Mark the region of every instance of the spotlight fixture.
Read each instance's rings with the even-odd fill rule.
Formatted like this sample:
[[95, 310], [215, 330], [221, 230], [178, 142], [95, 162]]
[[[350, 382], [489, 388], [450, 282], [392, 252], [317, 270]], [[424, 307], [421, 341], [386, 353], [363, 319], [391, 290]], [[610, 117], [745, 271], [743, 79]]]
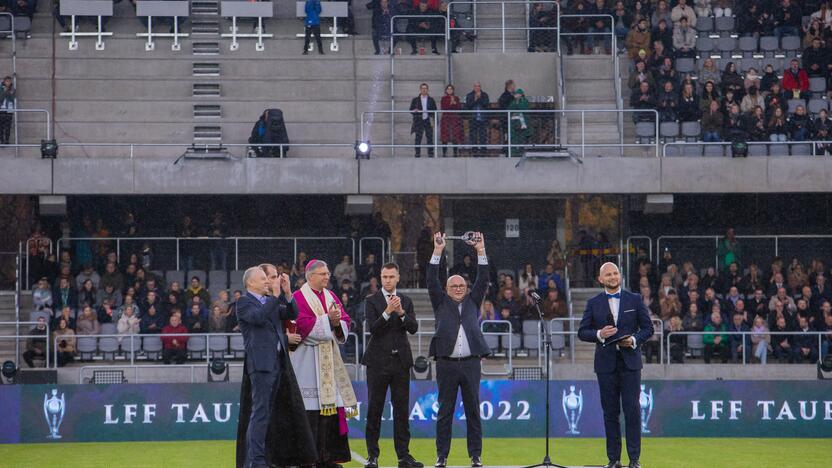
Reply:
[[355, 150], [355, 155], [356, 159], [370, 159], [371, 149], [371, 145], [369, 141], [363, 142], [356, 141], [354, 148]]
[[44, 159], [55, 159], [58, 154], [59, 145], [55, 139], [48, 140], [41, 140], [41, 157]]
[[207, 378], [208, 382], [228, 382], [230, 377], [228, 364], [221, 358], [213, 358], [208, 367], [208, 374]]
[[17, 367], [13, 361], [8, 360], [3, 363], [1, 372], [3, 377], [4, 377], [9, 381], [7, 382], [11, 384], [15, 383], [15, 378], [17, 374]]

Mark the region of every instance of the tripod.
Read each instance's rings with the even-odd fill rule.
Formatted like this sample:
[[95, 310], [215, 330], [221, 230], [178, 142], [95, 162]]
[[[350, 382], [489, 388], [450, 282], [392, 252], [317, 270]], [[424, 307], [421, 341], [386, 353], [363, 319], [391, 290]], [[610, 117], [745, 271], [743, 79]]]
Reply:
[[550, 329], [545, 329], [545, 322], [543, 314], [540, 307], [540, 296], [532, 291], [531, 296], [535, 303], [535, 307], [540, 318], [540, 323], [543, 328], [543, 342], [545, 350], [545, 369], [544, 373], [546, 389], [545, 418], [545, 454], [541, 463], [524, 467], [525, 468], [549, 467], [562, 468], [567, 468], [567, 467], [553, 463], [550, 457], [550, 387], [549, 383], [550, 377], [550, 351], [552, 347], [552, 338]]

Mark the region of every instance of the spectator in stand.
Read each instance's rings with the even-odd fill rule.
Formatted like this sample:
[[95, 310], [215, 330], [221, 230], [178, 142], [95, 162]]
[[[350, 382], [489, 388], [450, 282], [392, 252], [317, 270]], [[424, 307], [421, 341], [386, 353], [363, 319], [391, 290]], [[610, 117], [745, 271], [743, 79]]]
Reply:
[[181, 324], [181, 318], [179, 314], [172, 314], [169, 320], [169, 324], [162, 328], [162, 334], [171, 336], [162, 336], [161, 338], [163, 345], [163, 361], [166, 365], [172, 362], [176, 364], [182, 364], [185, 362], [187, 355], [186, 351], [188, 338], [187, 334], [188, 332], [187, 328]]
[[32, 295], [33, 305], [36, 310], [42, 310], [47, 308], [51, 308], [53, 300], [52, 292], [49, 283], [45, 277], [39, 280], [36, 286], [32, 291]]
[[711, 0], [693, 0], [693, 7], [695, 14], [699, 17], [707, 17], [712, 16]]
[[818, 340], [816, 335], [810, 334], [813, 330], [807, 318], [800, 316], [798, 319], [798, 327], [797, 331], [802, 333], [794, 336], [793, 344], [794, 362], [799, 363], [807, 362], [808, 363], [814, 363], [818, 361]]
[[52, 343], [55, 343], [57, 347], [57, 366], [62, 367], [74, 361], [74, 356], [76, 340], [74, 331], [69, 325], [66, 319], [60, 318], [55, 329], [52, 333]]
[[452, 153], [454, 157], [458, 156], [459, 145], [464, 142], [462, 114], [458, 112], [462, 110], [462, 104], [460, 98], [455, 95], [455, 86], [448, 84], [445, 89], [445, 94], [442, 98], [440, 104], [440, 109], [444, 111], [451, 111], [442, 114], [440, 125], [440, 141], [443, 146], [442, 151], [442, 156], [446, 158], [447, 152], [447, 144], [453, 144]]
[[121, 307], [117, 308], [116, 312], [113, 316], [113, 321], [117, 322], [125, 312], [125, 311], [129, 309], [133, 311], [133, 315], [138, 316], [141, 314], [139, 306], [136, 303], [135, 305], [133, 296], [128, 294], [124, 298], [124, 302]]
[[761, 11], [755, 2], [748, 2], [744, 7], [744, 11], [736, 19], [736, 29], [740, 36], [759, 36], [761, 31]]
[[664, 321], [669, 320], [670, 317], [675, 316], [681, 316], [682, 305], [679, 300], [676, 290], [670, 290], [666, 296], [659, 301], [660, 315], [661, 320]]
[[[598, 48], [600, 53], [611, 54], [611, 39], [610, 34], [612, 25], [609, 24], [609, 19], [605, 18], [593, 17], [590, 23], [589, 32], [597, 35], [588, 36], [589, 48], [593, 50]], [[606, 6], [606, 0], [595, 0], [586, 13], [593, 15], [612, 15], [612, 11]], [[604, 45], [603, 51], [600, 50], [602, 40]]]
[[670, 122], [678, 120], [677, 108], [678, 106], [677, 99], [677, 95], [672, 81], [665, 81], [663, 85], [663, 89], [658, 92], [656, 108], [659, 112], [659, 117], [662, 122]]
[[[814, 37], [811, 41], [811, 47], [805, 48], [802, 53], [802, 58], [803, 66], [807, 73], [808, 77], [825, 77], [828, 71], [827, 66], [830, 61], [830, 57], [828, 49], [822, 47], [822, 41], [820, 37]], [[817, 25], [815, 21], [812, 25]]]
[[97, 292], [93, 284], [92, 280], [86, 279], [82, 285], [78, 293], [78, 301], [77, 306], [80, 310], [84, 305], [89, 305], [95, 307], [97, 298]]
[[[665, 46], [663, 41], [654, 39], [653, 42], [653, 51], [647, 58], [643, 59], [639, 58], [639, 60], [645, 61], [647, 66], [647, 70], [654, 74], [661, 66], [665, 61], [666, 58], [673, 58], [669, 54], [669, 52], [672, 48], [672, 34], [668, 41], [669, 46]], [[660, 30], [654, 30], [653, 35], [658, 34]]]
[[132, 309], [126, 309], [124, 314], [119, 319], [117, 325], [118, 334], [123, 335], [139, 334], [141, 331], [140, 327], [141, 321], [138, 316], [134, 315]]
[[[646, 81], [639, 84], [639, 89], [633, 92], [630, 99], [630, 107], [634, 109], [638, 109], [647, 111], [655, 109], [655, 102], [649, 85]], [[654, 116], [653, 112], [636, 112], [632, 114], [634, 122], [645, 121], [654, 121]]]
[[767, 133], [771, 142], [784, 142], [788, 140], [788, 124], [782, 109], [778, 106], [774, 110], [767, 124]]
[[734, 4], [733, 0], [715, 0], [713, 3], [713, 12], [715, 17], [731, 17], [734, 9]]
[[[769, 141], [769, 136], [766, 124], [764, 110], [759, 106], [755, 106], [747, 118], [747, 127], [746, 131], [751, 141]], [[749, 95], [747, 95], [744, 99], [748, 99]]]
[[711, 315], [711, 321], [704, 328], [704, 332], [718, 332], [716, 333], [707, 333], [703, 335], [704, 349], [704, 361], [708, 365], [715, 353], [721, 360], [723, 364], [727, 363], [730, 355], [728, 329], [725, 323], [723, 323], [721, 314], [715, 311]]
[[[747, 94], [742, 98], [740, 106], [742, 112], [750, 114], [755, 111], [755, 108], [759, 107], [761, 111], [764, 110], [765, 104], [765, 99], [763, 95], [758, 92], [757, 86], [751, 86], [747, 87]], [[761, 112], [760, 116], [761, 120], [765, 120], [764, 116]]]
[[659, 89], [664, 88], [665, 82], [671, 82], [675, 86], [678, 80], [673, 64], [673, 60], [669, 57], [665, 57], [664, 61], [654, 72], [654, 78]]
[[475, 82], [473, 86], [473, 90], [466, 95], [464, 107], [471, 113], [468, 115], [469, 121], [469, 138], [472, 149], [473, 157], [483, 157], [487, 156], [487, 149], [484, 145], [488, 144], [487, 132], [489, 119], [488, 118], [487, 110], [490, 104], [489, 95], [483, 91], [479, 82]]
[[715, 100], [711, 100], [710, 102], [708, 111], [703, 114], [701, 122], [701, 126], [703, 135], [703, 141], [708, 142], [717, 142], [721, 141], [721, 132], [723, 128], [723, 115], [719, 108], [719, 103]]
[[752, 359], [756, 359], [761, 364], [766, 364], [768, 352], [771, 350], [771, 338], [770, 331], [763, 318], [759, 316], [754, 318], [753, 325], [751, 329], [753, 333], [750, 337], [754, 355]]
[[[684, 359], [685, 351], [687, 347], [687, 336], [682, 334], [673, 334], [669, 336], [669, 351], [671, 363], [683, 363]], [[682, 319], [678, 317], [672, 317], [667, 323], [665, 328], [668, 333], [685, 331], [683, 324]]]
[[372, 278], [379, 279], [380, 277], [380, 272], [378, 264], [376, 262], [376, 255], [370, 252], [365, 258], [364, 263], [358, 267], [358, 277], [360, 282], [363, 283], [369, 282]]
[[320, 0], [305, 0], [304, 10], [306, 17], [304, 23], [305, 28], [304, 45], [302, 54], [307, 56], [309, 48], [310, 38], [314, 34], [319, 53], [320, 55], [324, 55], [323, 44], [322, 46], [321, 35], [320, 16], [322, 9]]
[[428, 95], [429, 88], [426, 83], [420, 83], [420, 94], [411, 100], [410, 111], [412, 114], [412, 120], [410, 133], [415, 135], [415, 157], [419, 158], [421, 155], [421, 142], [424, 134], [426, 144], [428, 145], [428, 156], [433, 157], [433, 123], [431, 119], [435, 118], [436, 103], [434, 99]]
[[723, 94], [727, 95], [729, 91], [732, 91], [734, 96], [738, 99], [741, 99], [744, 89], [744, 80], [739, 74], [735, 62], [728, 62], [726, 65], [721, 78], [721, 83], [723, 90]]
[[103, 306], [105, 300], [111, 307], [118, 308], [123, 304], [123, 297], [120, 289], [115, 289], [113, 284], [108, 283], [103, 288], [97, 291], [96, 302], [99, 306]]
[[[161, 300], [154, 291], [147, 291], [145, 298], [140, 301], [138, 305], [139, 305], [140, 315], [146, 313], [150, 306], [158, 307], [157, 308], [161, 306]], [[198, 299], [201, 301], [202, 299]]]
[[199, 304], [194, 303], [186, 311], [184, 319], [185, 324], [190, 333], [207, 333], [208, 329], [208, 311]]
[[29, 337], [26, 343], [26, 350], [22, 355], [23, 358], [27, 365], [31, 368], [35, 367], [34, 363], [34, 359], [46, 360], [46, 344], [48, 336], [47, 335], [47, 323], [45, 317], [39, 317], [35, 326], [28, 333]]
[[499, 318], [492, 301], [488, 299], [485, 299], [482, 304], [480, 311], [479, 323], [482, 324], [483, 321], [488, 321], [499, 320]]
[[687, 17], [682, 17], [678, 25], [674, 27], [673, 34], [673, 44], [676, 57], [695, 58], [695, 50], [697, 33], [689, 24]]
[[468, 282], [473, 282], [476, 277], [476, 266], [473, 262], [471, 255], [465, 254], [462, 259], [462, 262], [457, 264], [448, 272], [450, 276], [457, 275], [461, 276]]
[[661, 20], [665, 20], [668, 24], [672, 22], [672, 17], [670, 8], [666, 0], [659, 0], [656, 5], [655, 9], [651, 16], [651, 28], [657, 28]]
[[779, 334], [781, 335], [775, 334], [778, 332], [792, 332], [794, 329], [788, 326], [785, 318], [782, 315], [775, 320], [775, 325], [771, 329], [772, 334], [773, 352], [774, 356], [781, 364], [787, 362], [793, 362], [793, 335]]
[[5, 145], [10, 143], [11, 132], [14, 115], [12, 111], [16, 109], [16, 90], [14, 87], [12, 77], [6, 76], [3, 80], [0, 92], [0, 144]]
[[199, 297], [203, 304], [210, 304], [210, 300], [211, 300], [209, 291], [207, 289], [203, 288], [198, 277], [195, 276], [191, 278], [190, 286], [185, 292], [185, 301], [189, 302], [195, 297]]
[[210, 242], [210, 265], [211, 270], [220, 270], [225, 271], [227, 268], [227, 247], [225, 239], [227, 228], [227, 224], [224, 220], [222, 212], [217, 211], [212, 214], [212, 220], [208, 227], [208, 231], [209, 237], [216, 239]]
[[781, 6], [775, 10], [774, 17], [774, 33], [778, 39], [784, 36], [799, 36], [800, 32], [802, 17], [802, 13], [800, 7], [796, 3], [792, 3], [791, 0], [782, 0]]
[[544, 319], [548, 321], [554, 318], [562, 318], [568, 316], [568, 307], [565, 301], [561, 296], [560, 291], [556, 289], [549, 289], [547, 291], [541, 307]]
[[214, 305], [212, 308], [209, 320], [208, 327], [208, 332], [213, 333], [223, 333], [226, 328], [226, 324], [227, 314], [219, 305]]
[[567, 5], [566, 13], [571, 16], [563, 20], [562, 26], [568, 38], [565, 43], [567, 47], [567, 54], [571, 56], [576, 48], [579, 54], [584, 54], [588, 53], [586, 46], [586, 36], [585, 34], [588, 30], [588, 18], [583, 15], [587, 15], [587, 5], [584, 0], [575, 0]]
[[518, 278], [518, 286], [520, 290], [538, 289], [539, 277], [534, 271], [533, 265], [528, 262], [524, 264], [523, 269]]
[[612, 11], [613, 21], [613, 30], [616, 36], [616, 41], [618, 49], [616, 53], [620, 55], [623, 54], [626, 49], [625, 42], [632, 25], [638, 23], [638, 21], [632, 21], [632, 15], [630, 15], [624, 5], [623, 0], [616, 0]]
[[151, 306], [141, 318], [139, 327], [142, 334], [160, 333], [165, 324], [164, 318], [157, 310], [156, 306]]
[[728, 329], [731, 333], [729, 341], [730, 351], [732, 362], [736, 363], [745, 359], [749, 359], [750, 356], [746, 355], [749, 349], [749, 345], [750, 341], [749, 336], [741, 333], [750, 331], [749, 327], [745, 321], [744, 316], [740, 313], [735, 313], [732, 317], [732, 322]]
[[826, 286], [826, 277], [821, 275], [815, 276], [815, 284], [812, 290], [813, 297], [817, 297], [821, 301], [823, 300], [832, 301], [832, 292]]
[[646, 82], [651, 87], [655, 87], [655, 81], [651, 72], [646, 67], [646, 63], [641, 60], [635, 61], [635, 70], [630, 75], [628, 79], [628, 86], [631, 92], [638, 90], [642, 82]]
[[117, 269], [117, 265], [112, 262], [108, 262], [105, 267], [105, 271], [101, 278], [100, 282], [101, 288], [104, 288], [110, 284], [114, 290], [121, 291], [124, 287], [124, 275]]
[[814, 316], [813, 312], [809, 309], [807, 300], [802, 297], [796, 300], [796, 307], [797, 305], [796, 313], [798, 318], [802, 317], [807, 319], [811, 327]]
[[795, 58], [790, 61], [790, 66], [783, 72], [782, 88], [789, 98], [800, 99], [808, 99], [812, 96], [809, 90], [809, 78], [805, 69], [800, 68], [798, 59]]
[[[742, 277], [739, 270], [739, 265], [737, 261], [731, 261], [727, 266], [727, 270], [721, 275], [715, 289], [717, 289], [721, 294], [726, 295], [730, 292], [732, 287], [738, 287], [742, 281]], [[725, 249], [733, 248], [732, 245], [738, 248], [738, 244], [730, 244]], [[735, 253], [733, 258], [737, 258]], [[707, 285], [708, 288], [713, 285]]]
[[685, 331], [702, 331], [704, 328], [703, 320], [699, 311], [699, 305], [695, 302], [688, 305], [688, 311], [682, 319], [682, 326]]
[[651, 68], [657, 68], [663, 63], [663, 59], [660, 61], [656, 60], [660, 57], [666, 57], [674, 58], [673, 51], [673, 30], [668, 26], [672, 23], [664, 19], [660, 19], [656, 27], [652, 28], [651, 35], [654, 51], [653, 57], [651, 60]]
[[818, 328], [818, 331], [822, 331], [826, 332], [821, 339], [821, 361], [826, 360], [829, 353], [832, 348], [832, 314], [826, 314], [823, 318], [822, 326]]
[[660, 354], [660, 342], [663, 338], [663, 334], [664, 328], [661, 320], [651, 311], [649, 315], [654, 328], [654, 332], [650, 338], [642, 344], [646, 362], [646, 363], [651, 363], [654, 355], [657, 365], [661, 359]]
[[804, 268], [797, 257], [793, 257], [792, 261], [789, 265], [788, 270], [788, 278], [787, 283], [790, 290], [796, 292], [801, 291], [804, 286], [809, 284], [808, 277], [804, 270]]
[[[391, 18], [397, 14], [395, 3], [391, 4], [389, 0], [372, 0], [366, 4], [366, 8], [372, 11], [372, 41], [375, 55], [381, 55], [380, 41], [389, 39], [392, 33], [391, 28]], [[393, 54], [392, 50], [388, 53]]]
[[221, 311], [225, 314], [228, 310], [230, 305], [229, 294], [227, 290], [220, 290], [217, 294], [217, 299], [213, 301], [211, 305], [211, 309], [217, 306], [220, 307]]
[[804, 106], [802, 105], [797, 105], [795, 112], [787, 120], [787, 125], [789, 133], [789, 139], [792, 141], [806, 141], [809, 139], [810, 135], [811, 122]]
[[98, 335], [101, 331], [101, 326], [97, 319], [97, 316], [94, 312], [91, 306], [88, 305], [83, 307], [82, 312], [76, 322], [76, 329], [77, 335]]
[[680, 121], [687, 122], [698, 121], [700, 118], [699, 103], [694, 91], [694, 86], [690, 83], [685, 83], [682, 88], [682, 91], [679, 97], [678, 107], [678, 116]]
[[773, 66], [770, 64], [766, 64], [763, 70], [763, 75], [761, 76], [759, 89], [762, 92], [766, 99], [766, 104], [768, 105], [769, 97], [770, 92], [771, 94], [772, 85], [777, 84], [779, 90], [779, 84], [780, 80], [774, 70]]
[[659, 316], [660, 310], [659, 301], [655, 299], [652, 293], [650, 286], [641, 286], [639, 289], [643, 303], [650, 313]]
[[350, 302], [354, 303], [358, 301], [360, 295], [360, 291], [359, 291], [354, 287], [354, 283], [347, 279], [346, 279], [341, 282], [340, 290], [339, 288], [338, 293], [339, 297], [344, 294], [347, 294], [350, 298]]
[[100, 277], [98, 273], [94, 271], [92, 264], [85, 264], [81, 272], [76, 276], [75, 281], [75, 287], [80, 291], [87, 280], [90, 280], [96, 289], [100, 283]]
[[432, 53], [436, 55], [441, 55], [437, 48], [437, 34], [443, 30], [444, 23], [432, 16], [438, 15], [438, 1], [435, 9], [431, 9], [427, 0], [420, 0], [417, 9], [412, 15], [416, 17], [410, 19], [408, 27], [410, 33], [415, 35], [409, 37], [409, 42], [412, 48], [411, 55], [418, 55], [417, 46], [417, 41], [426, 38], [430, 38]]
[[[717, 253], [721, 270], [730, 270], [730, 266], [732, 263], [736, 263], [735, 268], [737, 269], [741, 264], [742, 252], [742, 248], [740, 243], [736, 237], [735, 232], [733, 227], [729, 227], [726, 231], [726, 235], [719, 240], [717, 249]], [[732, 278], [732, 285], [735, 284]]]
[[696, 26], [697, 17], [696, 14], [692, 8], [688, 6], [686, 0], [679, 0], [677, 5], [671, 9], [671, 20], [672, 20], [674, 29], [680, 25], [682, 18], [686, 18], [691, 28]]
[[549, 282], [554, 280], [557, 289], [562, 290], [564, 289], [564, 284], [563, 280], [556, 270], [554, 265], [550, 261], [546, 266], [543, 272], [538, 275], [538, 283], [537, 289], [544, 291], [549, 287]]
[[108, 323], [117, 323], [117, 320], [114, 320], [114, 315], [116, 315], [117, 308], [113, 307], [108, 299], [104, 299], [100, 305], [97, 310], [97, 316], [99, 323], [103, 324]]

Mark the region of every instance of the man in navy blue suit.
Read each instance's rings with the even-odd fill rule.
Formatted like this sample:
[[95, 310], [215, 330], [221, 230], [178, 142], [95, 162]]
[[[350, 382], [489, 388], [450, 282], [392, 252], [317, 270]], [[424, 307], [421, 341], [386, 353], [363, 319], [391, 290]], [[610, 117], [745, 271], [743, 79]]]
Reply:
[[247, 292], [236, 302], [236, 311], [246, 351], [246, 369], [251, 382], [251, 415], [248, 423], [246, 444], [247, 450], [245, 468], [268, 468], [265, 446], [267, 431], [272, 409], [272, 396], [274, 389], [279, 388], [279, 379], [283, 366], [287, 365], [288, 359], [289, 343], [283, 329], [283, 321], [297, 318], [297, 308], [288, 306], [277, 298], [269, 295], [270, 287], [275, 294], [282, 290], [285, 296], [291, 294], [288, 276], [282, 275], [274, 284], [260, 267], [252, 267], [245, 271], [243, 280]]
[[[653, 335], [653, 327], [646, 307], [639, 296], [622, 289], [619, 269], [615, 264], [607, 262], [601, 266], [598, 280], [604, 287], [605, 291], [589, 300], [579, 328], [579, 338], [583, 341], [596, 343], [594, 366], [598, 381], [604, 418], [608, 464], [605, 468], [621, 468], [620, 458], [621, 452], [620, 413], [623, 407], [628, 457], [630, 468], [639, 468], [641, 425], [639, 400], [642, 364], [639, 346]], [[617, 342], [613, 342], [622, 337], [626, 337]]]

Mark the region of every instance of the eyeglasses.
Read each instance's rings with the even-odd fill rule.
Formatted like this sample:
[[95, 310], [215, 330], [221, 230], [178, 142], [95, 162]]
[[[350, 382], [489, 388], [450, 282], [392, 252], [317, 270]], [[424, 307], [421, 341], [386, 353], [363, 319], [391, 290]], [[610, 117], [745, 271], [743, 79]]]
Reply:
[[467, 287], [467, 285], [463, 284], [461, 285], [449, 285], [448, 288], [453, 289], [463, 289]]

